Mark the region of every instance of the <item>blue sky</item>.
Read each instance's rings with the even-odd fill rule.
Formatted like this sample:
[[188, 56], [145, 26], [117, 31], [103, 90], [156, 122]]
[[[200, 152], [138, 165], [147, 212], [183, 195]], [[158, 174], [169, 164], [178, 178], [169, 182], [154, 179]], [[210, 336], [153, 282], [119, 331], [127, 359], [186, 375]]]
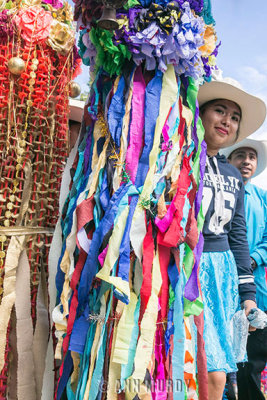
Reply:
[[[212, 5], [213, 15], [216, 22], [216, 29], [218, 37], [222, 42], [217, 60], [217, 64], [222, 70], [224, 76], [229, 76], [239, 81], [245, 90], [262, 98], [267, 105], [267, 47], [266, 43], [267, 33], [266, 16], [267, 18], [267, 0], [256, 0], [252, 1], [246, 0], [212, 0]], [[265, 171], [252, 180], [253, 183], [267, 190], [267, 167]], [[267, 120], [263, 125], [251, 138], [255, 139], [267, 141]]]
[[[252, 1], [246, 0], [212, 0], [212, 5], [213, 15], [216, 22], [216, 29], [218, 37], [222, 42], [217, 60], [218, 65], [222, 70], [224, 76], [230, 76], [240, 82], [244, 89], [251, 93], [260, 97], [267, 103], [267, 47], [266, 43], [267, 33], [266, 19], [267, 15], [267, 0], [261, 0]], [[267, 122], [263, 126], [254, 136], [254, 138], [267, 140]]]
[[[260, 97], [267, 103], [267, 26], [266, 22], [267, 16], [267, 0], [211, 0], [213, 16], [216, 22], [216, 28], [218, 39], [222, 42], [217, 59], [217, 64], [222, 70], [224, 76], [229, 76], [239, 81], [244, 89], [251, 93]], [[82, 86], [83, 90], [88, 90], [86, 83], [89, 79], [88, 67], [84, 67], [84, 71], [82, 75], [76, 79]], [[253, 135], [253, 138], [261, 140], [267, 140], [267, 122]], [[267, 168], [265, 172], [257, 177], [255, 181], [258, 185], [267, 188]]]

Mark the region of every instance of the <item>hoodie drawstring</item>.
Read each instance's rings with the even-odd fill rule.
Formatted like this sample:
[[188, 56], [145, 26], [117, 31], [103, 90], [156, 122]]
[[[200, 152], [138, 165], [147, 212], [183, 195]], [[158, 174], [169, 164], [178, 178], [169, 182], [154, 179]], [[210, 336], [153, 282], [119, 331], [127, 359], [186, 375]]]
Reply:
[[[206, 163], [208, 170], [209, 175], [213, 184], [215, 192], [214, 207], [214, 217], [213, 232], [217, 235], [218, 235], [224, 231], [220, 225], [220, 223], [219, 218], [223, 218], [225, 202], [223, 185], [220, 179], [220, 173], [217, 160], [215, 156], [211, 157], [214, 163], [218, 180], [219, 182], [217, 182], [216, 181], [216, 175], [215, 175], [210, 163], [209, 157], [207, 155], [206, 159]], [[218, 183], [219, 183], [219, 189], [218, 188]]]

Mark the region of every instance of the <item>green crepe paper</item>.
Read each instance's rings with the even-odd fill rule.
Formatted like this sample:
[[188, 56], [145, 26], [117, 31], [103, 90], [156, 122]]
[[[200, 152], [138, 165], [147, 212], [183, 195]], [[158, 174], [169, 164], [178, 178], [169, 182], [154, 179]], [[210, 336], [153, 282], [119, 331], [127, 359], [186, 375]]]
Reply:
[[125, 45], [121, 44], [115, 46], [112, 41], [113, 33], [109, 31], [96, 27], [98, 28], [92, 28], [90, 32], [90, 38], [92, 42], [96, 48], [97, 52], [96, 61], [96, 70], [102, 68], [111, 76], [116, 75], [120, 75], [125, 61], [131, 59], [132, 55], [131, 53]]
[[193, 302], [189, 301], [188, 299], [184, 298], [184, 316], [196, 315], [196, 316], [200, 315], [203, 310], [203, 303], [201, 298], [200, 296]]
[[[202, 150], [201, 145], [204, 138], [204, 129], [200, 120], [198, 120], [197, 125], [197, 133], [199, 141], [198, 148], [196, 154], [194, 158], [193, 168], [193, 172], [196, 182], [199, 188], [200, 172], [200, 154]], [[200, 295], [196, 300], [192, 302], [185, 298], [184, 299], [184, 316], [194, 315], [198, 315], [202, 312], [203, 308], [203, 303]], [[194, 117], [196, 106], [197, 96], [198, 92], [198, 88], [193, 78], [189, 78], [189, 85], [187, 91], [187, 100], [189, 107], [192, 112]], [[194, 257], [193, 252], [187, 244], [185, 244], [185, 249], [184, 266], [187, 279], [188, 279], [192, 271], [194, 264]], [[198, 233], [203, 229], [204, 219], [201, 206], [201, 209], [198, 215], [197, 219]]]
[[6, 3], [5, 8], [6, 9], [11, 9], [13, 7], [13, 3], [14, 2], [10, 1]]
[[127, 10], [130, 8], [132, 8], [136, 6], [141, 6], [141, 5], [138, 0], [128, 0], [127, 4], [124, 5], [124, 9]]
[[169, 285], [169, 307], [170, 309], [173, 303], [174, 303], [175, 297], [175, 292], [173, 290], [171, 285]]
[[[200, 174], [200, 162], [199, 162], [201, 150], [202, 150], [201, 145], [201, 144], [204, 139], [204, 129], [202, 125], [202, 123], [200, 119], [198, 119], [197, 124], [197, 133], [199, 141], [199, 145], [194, 160], [193, 168], [193, 172], [196, 182], [199, 188]], [[194, 117], [195, 112], [197, 96], [198, 92], [198, 88], [194, 80], [195, 79], [189, 78], [189, 85], [187, 91], [187, 99], [189, 106], [189, 107], [192, 112]], [[194, 118], [193, 117], [192, 128], [194, 123]]]
[[191, 274], [194, 263], [194, 256], [192, 251], [189, 246], [185, 242], [185, 249], [184, 264], [184, 268], [186, 276], [186, 280], [188, 280], [188, 279]]

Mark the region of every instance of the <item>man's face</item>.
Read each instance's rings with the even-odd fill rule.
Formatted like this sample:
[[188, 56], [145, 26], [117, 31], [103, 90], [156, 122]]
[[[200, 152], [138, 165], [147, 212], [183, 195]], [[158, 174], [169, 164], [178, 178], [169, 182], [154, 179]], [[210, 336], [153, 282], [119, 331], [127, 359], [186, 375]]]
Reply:
[[229, 162], [237, 168], [240, 172], [243, 178], [244, 182], [248, 181], [254, 174], [256, 170], [257, 166], [257, 154], [255, 150], [251, 148], [245, 147], [241, 147], [232, 152], [231, 156], [230, 154]]

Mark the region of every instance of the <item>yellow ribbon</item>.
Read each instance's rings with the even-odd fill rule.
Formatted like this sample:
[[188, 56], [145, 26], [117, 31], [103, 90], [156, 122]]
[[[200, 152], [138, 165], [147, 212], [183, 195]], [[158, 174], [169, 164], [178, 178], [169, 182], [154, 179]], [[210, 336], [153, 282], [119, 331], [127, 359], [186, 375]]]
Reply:
[[119, 256], [120, 245], [122, 240], [123, 235], [127, 219], [129, 210], [129, 206], [126, 206], [123, 211], [119, 217], [109, 241], [109, 245], [107, 253], [104, 264], [100, 271], [95, 276], [113, 285], [120, 291], [126, 295], [130, 298], [130, 294], [129, 283], [125, 281], [118, 277], [110, 276], [110, 273], [113, 268], [115, 263]]
[[127, 364], [128, 362], [129, 349], [131, 338], [132, 330], [134, 326], [134, 312], [136, 308], [137, 298], [136, 294], [132, 291], [130, 295], [130, 300], [129, 304], [124, 307], [122, 314], [117, 327], [117, 332], [112, 359], [113, 363], [123, 364]]
[[[115, 344], [117, 340], [118, 328], [117, 324], [115, 322], [114, 326], [113, 337], [111, 353], [109, 369], [108, 384], [107, 396], [107, 400], [116, 400], [117, 398], [117, 394], [116, 387], [118, 381], [119, 383], [121, 372], [121, 365], [118, 363], [114, 362], [114, 354]], [[116, 309], [116, 315], [121, 315], [126, 306], [123, 302], [119, 301], [118, 301]]]

